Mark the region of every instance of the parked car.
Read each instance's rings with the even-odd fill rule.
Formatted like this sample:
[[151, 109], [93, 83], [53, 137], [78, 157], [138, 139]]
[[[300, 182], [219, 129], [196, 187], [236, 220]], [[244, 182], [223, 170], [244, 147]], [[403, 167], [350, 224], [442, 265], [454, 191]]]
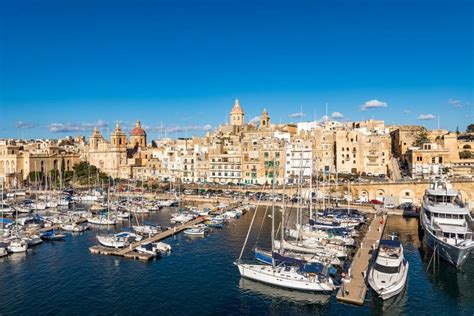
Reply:
[[375, 199], [374, 199], [370, 201], [370, 203], [375, 205], [379, 205], [383, 204], [383, 202], [379, 200]]

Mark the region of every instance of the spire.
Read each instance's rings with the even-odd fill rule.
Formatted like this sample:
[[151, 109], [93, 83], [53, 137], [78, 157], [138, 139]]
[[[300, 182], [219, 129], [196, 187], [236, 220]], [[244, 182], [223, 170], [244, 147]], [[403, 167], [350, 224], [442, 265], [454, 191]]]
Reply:
[[141, 128], [141, 125], [140, 120], [137, 119], [135, 127], [137, 128]]

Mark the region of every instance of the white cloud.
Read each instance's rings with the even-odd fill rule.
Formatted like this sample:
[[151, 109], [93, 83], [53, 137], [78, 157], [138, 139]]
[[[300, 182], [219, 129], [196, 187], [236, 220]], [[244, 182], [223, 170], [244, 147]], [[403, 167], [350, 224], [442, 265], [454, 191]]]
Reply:
[[252, 118], [249, 122], [250, 123], [254, 124], [258, 124], [260, 119], [260, 116], [256, 116]]
[[297, 112], [293, 113], [287, 116], [290, 118], [301, 118], [305, 116], [305, 113], [301, 112]]
[[367, 110], [369, 109], [386, 107], [389, 105], [385, 102], [374, 99], [373, 100], [367, 101], [362, 105], [361, 110]]
[[461, 107], [462, 105], [462, 101], [460, 100], [454, 99], [450, 99], [449, 98], [448, 103], [454, 107]]
[[198, 125], [178, 126], [179, 125], [170, 126], [166, 127], [166, 131], [170, 133], [178, 132], [197, 131], [209, 131], [213, 129], [213, 126], [209, 124], [205, 124], [207, 125]]
[[62, 133], [81, 132], [90, 131], [94, 129], [95, 127], [102, 128], [106, 128], [108, 127], [108, 123], [104, 121], [100, 120], [98, 122], [92, 123], [83, 122], [81, 123], [52, 123], [48, 125], [48, 130], [53, 133]]
[[338, 119], [343, 118], [343, 114], [339, 112], [334, 112], [331, 114], [331, 118], [334, 119]]
[[406, 108], [403, 112], [404, 114], [408, 114], [411, 113], [411, 110], [407, 109]]
[[420, 114], [417, 119], [418, 120], [432, 120], [436, 118], [434, 115], [430, 114]]
[[21, 129], [30, 129], [36, 127], [36, 124], [32, 123], [30, 123], [22, 121], [17, 121], [16, 124], [16, 128]]

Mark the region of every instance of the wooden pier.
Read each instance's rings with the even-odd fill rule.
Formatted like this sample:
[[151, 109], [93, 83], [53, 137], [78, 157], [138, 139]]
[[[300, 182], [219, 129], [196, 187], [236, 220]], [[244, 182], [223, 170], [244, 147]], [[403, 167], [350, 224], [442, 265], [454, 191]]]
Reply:
[[98, 245], [90, 247], [89, 249], [91, 253], [96, 254], [110, 255], [119, 256], [127, 258], [136, 259], [146, 261], [150, 260], [154, 258], [154, 256], [150, 254], [141, 254], [134, 251], [137, 247], [143, 244], [157, 242], [174, 235], [179, 233], [184, 230], [205, 221], [205, 217], [199, 217], [185, 224], [179, 225], [171, 228], [159, 234], [150, 237], [144, 240], [138, 241], [132, 244], [125, 248], [110, 248]]
[[378, 243], [380, 240], [384, 231], [387, 220], [387, 215], [376, 215], [370, 224], [367, 232], [361, 243], [360, 247], [354, 257], [350, 267], [349, 274], [343, 281], [341, 286], [337, 294], [337, 300], [346, 303], [363, 306], [368, 287], [366, 280], [369, 264], [371, 260], [373, 252], [378, 248]]

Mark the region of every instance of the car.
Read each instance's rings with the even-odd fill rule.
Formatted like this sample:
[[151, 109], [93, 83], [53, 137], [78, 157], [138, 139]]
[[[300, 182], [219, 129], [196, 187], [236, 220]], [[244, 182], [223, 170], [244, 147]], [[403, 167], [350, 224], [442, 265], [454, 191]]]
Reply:
[[374, 199], [370, 201], [371, 204], [378, 205], [383, 204], [383, 202], [379, 200], [375, 199]]
[[385, 208], [390, 209], [394, 209], [396, 207], [395, 204], [391, 203], [386, 203], [385, 206]]

